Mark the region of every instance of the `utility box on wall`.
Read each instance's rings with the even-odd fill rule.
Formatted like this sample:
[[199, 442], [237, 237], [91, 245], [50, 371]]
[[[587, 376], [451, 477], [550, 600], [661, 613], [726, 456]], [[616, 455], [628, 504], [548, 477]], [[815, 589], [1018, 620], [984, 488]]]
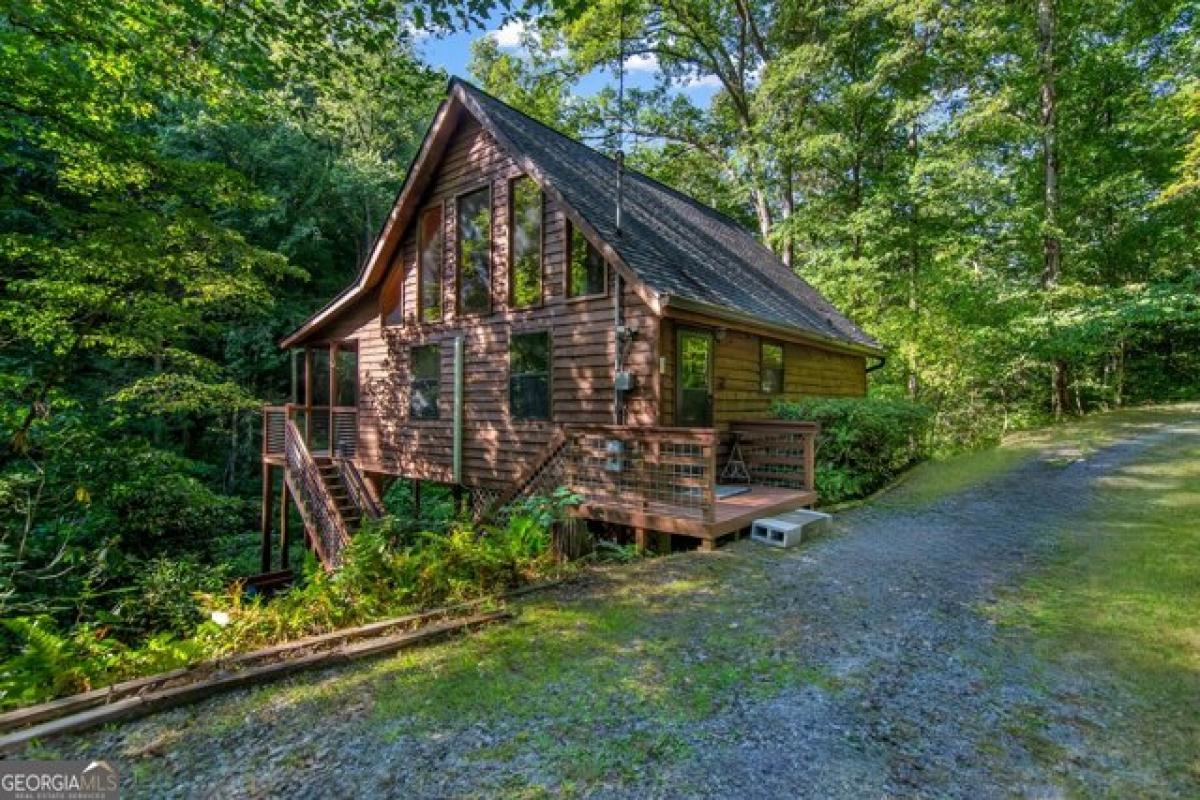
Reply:
[[609, 472], [622, 472], [624, 468], [624, 459], [625, 449], [623, 441], [616, 439], [606, 440], [605, 449], [606, 457], [605, 466], [605, 470]]

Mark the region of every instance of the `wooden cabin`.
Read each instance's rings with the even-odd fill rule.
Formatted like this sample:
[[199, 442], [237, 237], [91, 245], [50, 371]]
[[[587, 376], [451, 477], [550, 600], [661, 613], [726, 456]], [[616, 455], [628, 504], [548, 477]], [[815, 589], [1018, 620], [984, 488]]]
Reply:
[[[524, 493], [565, 484], [584, 497], [579, 516], [630, 527], [641, 537], [654, 532], [696, 537], [704, 547], [760, 517], [812, 505], [815, 425], [769, 421], [773, 401], [815, 395], [862, 396], [870, 359], [882, 359], [882, 348], [733, 220], [642, 174], [627, 170], [619, 183], [617, 162], [509, 107], [465, 82], [453, 80], [358, 279], [281, 343], [298, 353], [294, 403], [264, 409], [264, 572], [270, 563], [273, 469], [284, 471], [282, 506], [295, 499], [313, 546], [329, 565], [362, 515], [378, 513], [377, 492], [384, 481], [397, 478], [453, 484], [480, 512]], [[740, 460], [727, 465], [735, 440]]]

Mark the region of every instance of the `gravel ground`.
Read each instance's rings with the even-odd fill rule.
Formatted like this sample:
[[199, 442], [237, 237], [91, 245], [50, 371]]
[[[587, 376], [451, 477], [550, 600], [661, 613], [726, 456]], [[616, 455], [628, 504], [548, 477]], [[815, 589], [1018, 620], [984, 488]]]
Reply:
[[[306, 676], [283, 686], [234, 694], [102, 732], [48, 743], [32, 754], [112, 758], [129, 776], [127, 796], [392, 796], [401, 797], [585, 795], [603, 797], [1049, 797], [1108, 794], [1115, 779], [1141, 796], [1168, 796], [1173, 792], [1148, 762], [1115, 746], [1095, 747], [1096, 734], [1116, 725], [1134, 702], [1117, 684], [1096, 683], [1036, 659], [1021, 631], [993, 626], [985, 612], [988, 603], [1033, 568], [1095, 497], [1097, 479], [1130, 464], [1154, 464], [1155, 447], [1171, 437], [1189, 437], [1200, 446], [1200, 426], [1179, 417], [1158, 422], [1083, 457], [1045, 448], [980, 485], [913, 508], [890, 496], [837, 516], [834, 533], [783, 554], [742, 541], [713, 554], [684, 554], [603, 572], [556, 596], [528, 602], [584, 611], [620, 598], [643, 597], [716, 574], [729, 583], [714, 595], [711, 584], [656, 615], [621, 643], [639, 653], [650, 635], [693, 638], [686, 653], [720, 652], [717, 636], [758, 619], [755, 636], [772, 644], [767, 663], [782, 668], [802, 662], [810, 681], [781, 680], [776, 690], [747, 692], [725, 686], [708, 712], [657, 719], [649, 701], [623, 706], [603, 695], [604, 718], [585, 730], [565, 730], [561, 715], [512, 714], [493, 704], [514, 699], [481, 691], [478, 707], [448, 717], [386, 714], [376, 700], [407, 666], [387, 662]], [[621, 740], [616, 759], [640, 752], [654, 756], [568, 780], [572, 763]], [[569, 684], [573, 661], [552, 665]], [[541, 679], [539, 693], [560, 685]]]

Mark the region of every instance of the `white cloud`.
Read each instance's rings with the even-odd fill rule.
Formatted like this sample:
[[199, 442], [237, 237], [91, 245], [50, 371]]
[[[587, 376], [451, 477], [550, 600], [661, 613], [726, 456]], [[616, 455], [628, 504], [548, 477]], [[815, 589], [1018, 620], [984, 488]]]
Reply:
[[625, 61], [625, 69], [629, 72], [640, 72], [653, 73], [659, 71], [659, 65], [656, 55], [652, 54], [636, 54], [628, 57]]
[[526, 29], [526, 23], [520, 20], [514, 20], [507, 23], [498, 30], [492, 31], [488, 34], [494, 39], [501, 48], [515, 48], [520, 46], [522, 37]]
[[423, 28], [419, 28], [411, 21], [406, 21], [404, 24], [405, 29], [412, 41], [417, 42], [421, 42], [427, 39], [431, 36], [430, 30]]
[[720, 89], [723, 85], [717, 76], [709, 74], [701, 76], [689, 76], [682, 81], [682, 86], [686, 89], [690, 90], [697, 89]]

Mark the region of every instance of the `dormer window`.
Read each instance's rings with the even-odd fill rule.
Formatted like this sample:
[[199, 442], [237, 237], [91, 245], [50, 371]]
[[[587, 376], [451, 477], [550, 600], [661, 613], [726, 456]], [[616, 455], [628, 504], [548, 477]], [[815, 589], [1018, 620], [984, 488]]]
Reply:
[[457, 270], [458, 314], [488, 313], [491, 307], [491, 225], [490, 188], [484, 187], [457, 198]]

